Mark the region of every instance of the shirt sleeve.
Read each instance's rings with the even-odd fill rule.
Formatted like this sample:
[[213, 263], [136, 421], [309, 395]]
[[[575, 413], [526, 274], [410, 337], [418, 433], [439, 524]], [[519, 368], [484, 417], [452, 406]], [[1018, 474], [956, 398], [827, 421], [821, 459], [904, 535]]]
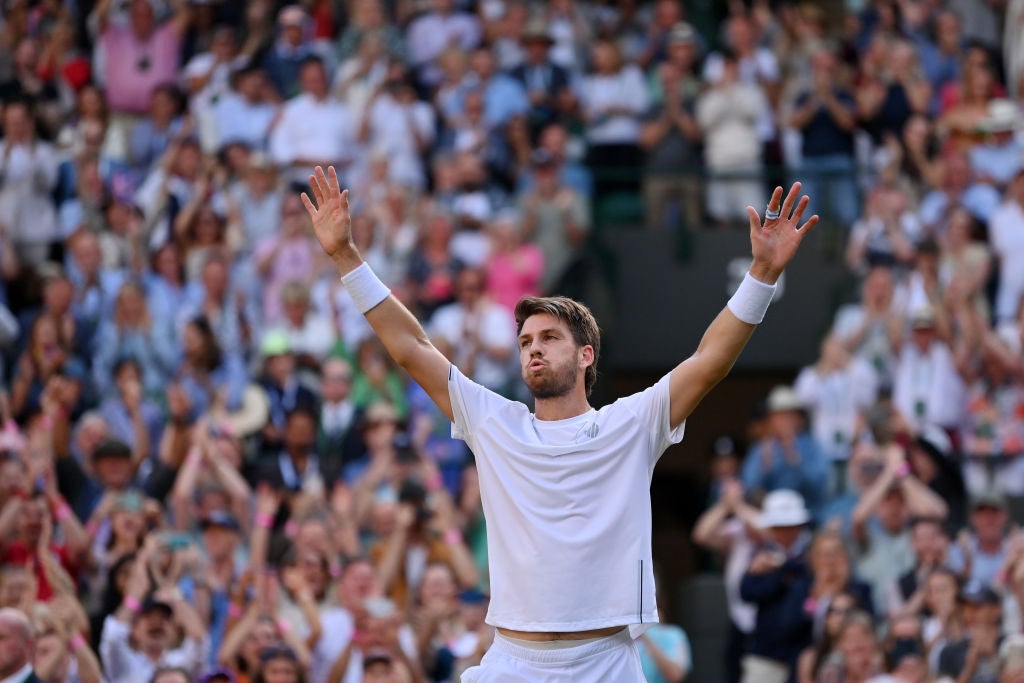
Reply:
[[488, 416], [493, 415], [511, 401], [465, 377], [454, 364], [449, 367], [449, 379], [448, 383], [453, 415], [452, 438], [459, 439], [471, 444], [472, 439]]
[[640, 424], [647, 426], [651, 444], [651, 465], [655, 463], [669, 446], [680, 442], [684, 436], [685, 420], [673, 430], [670, 425], [670, 394], [669, 390], [670, 374], [666, 374], [654, 385], [643, 391], [620, 400], [636, 417]]

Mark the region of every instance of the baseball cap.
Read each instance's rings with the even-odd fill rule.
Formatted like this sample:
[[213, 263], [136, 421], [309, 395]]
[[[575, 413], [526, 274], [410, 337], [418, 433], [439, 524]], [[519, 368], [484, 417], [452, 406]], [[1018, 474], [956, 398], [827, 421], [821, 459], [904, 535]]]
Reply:
[[286, 27], [303, 26], [306, 20], [306, 13], [302, 8], [296, 5], [291, 5], [281, 9], [278, 15], [278, 25]]
[[971, 500], [971, 509], [974, 510], [981, 508], [988, 508], [1000, 510], [1007, 510], [1007, 502], [1004, 496], [997, 491], [989, 490], [975, 496]]
[[669, 33], [668, 40], [669, 44], [688, 43], [692, 44], [697, 42], [697, 35], [693, 26], [686, 22], [679, 22], [674, 24]]
[[132, 459], [132, 453], [130, 448], [122, 442], [110, 439], [100, 443], [92, 452], [92, 460], [94, 461], [108, 457], [115, 457], [128, 459]]
[[960, 592], [959, 597], [960, 601], [972, 605], [997, 605], [1001, 604], [1001, 599], [998, 593], [987, 584], [977, 579], [970, 579], [963, 587]]

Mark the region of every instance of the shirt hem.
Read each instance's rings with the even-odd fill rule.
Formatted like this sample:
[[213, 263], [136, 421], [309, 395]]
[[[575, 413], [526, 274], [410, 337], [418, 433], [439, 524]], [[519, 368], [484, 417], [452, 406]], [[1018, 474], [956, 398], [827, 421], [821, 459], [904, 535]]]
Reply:
[[510, 620], [488, 616], [486, 623], [497, 628], [502, 628], [520, 631], [537, 632], [550, 632], [565, 633], [592, 630], [617, 626], [627, 627], [639, 624], [657, 623], [659, 619], [656, 612], [645, 613], [638, 618], [637, 612], [633, 612], [632, 614], [584, 621], [568, 622], [526, 622]]

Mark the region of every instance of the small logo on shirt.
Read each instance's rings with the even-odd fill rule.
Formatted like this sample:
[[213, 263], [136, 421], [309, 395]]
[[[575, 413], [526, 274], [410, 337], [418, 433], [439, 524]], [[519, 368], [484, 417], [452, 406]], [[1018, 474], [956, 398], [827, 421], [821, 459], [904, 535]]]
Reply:
[[597, 423], [588, 423], [583, 426], [578, 433], [576, 440], [579, 441], [584, 439], [582, 438], [593, 439], [597, 437], [599, 430]]

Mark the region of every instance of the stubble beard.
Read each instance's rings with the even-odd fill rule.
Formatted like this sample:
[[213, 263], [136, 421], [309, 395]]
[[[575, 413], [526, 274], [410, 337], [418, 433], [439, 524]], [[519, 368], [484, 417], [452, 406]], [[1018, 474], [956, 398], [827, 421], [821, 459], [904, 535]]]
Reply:
[[535, 399], [548, 399], [559, 398], [568, 394], [574, 389], [578, 381], [575, 364], [567, 362], [564, 367], [556, 368], [549, 365], [546, 369], [539, 374], [531, 373], [528, 369], [524, 370], [523, 378], [530, 392]]

